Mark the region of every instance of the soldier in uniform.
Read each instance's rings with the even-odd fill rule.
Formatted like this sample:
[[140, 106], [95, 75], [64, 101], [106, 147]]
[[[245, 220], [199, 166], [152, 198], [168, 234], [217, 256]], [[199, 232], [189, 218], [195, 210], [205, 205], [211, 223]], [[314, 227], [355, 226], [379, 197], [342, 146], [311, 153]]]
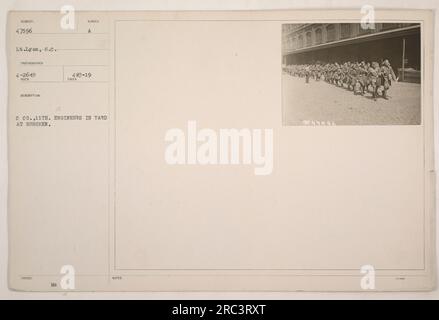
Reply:
[[323, 64], [319, 62], [312, 64], [290, 65], [286, 66], [287, 73], [300, 78], [305, 78], [305, 83], [309, 83], [311, 77], [316, 81], [323, 80], [328, 83], [338, 87], [343, 87], [351, 91], [356, 95], [363, 95], [367, 92], [371, 93], [374, 100], [381, 96], [385, 99], [388, 98], [387, 93], [393, 81], [397, 81], [395, 74], [388, 60], [383, 60], [381, 65], [375, 61], [371, 63], [363, 61], [359, 62], [329, 63]]
[[380, 68], [378, 63], [376, 62], [372, 62], [372, 64], [368, 71], [369, 89], [371, 92], [373, 96], [374, 101], [377, 101], [378, 91], [379, 86], [381, 85], [379, 75], [380, 77]]
[[360, 66], [359, 65], [355, 67], [352, 72], [353, 74], [353, 82], [352, 80], [353, 86], [353, 90], [355, 95], [362, 95], [364, 92], [364, 85], [362, 81], [362, 74]]
[[381, 89], [383, 98], [387, 100], [388, 99], [387, 95], [387, 91], [388, 91], [392, 83], [392, 80], [397, 81], [397, 79], [393, 70], [388, 60], [387, 59], [383, 61], [380, 71], [380, 75], [382, 84], [381, 83], [382, 87]]
[[311, 72], [308, 66], [307, 68], [306, 66], [305, 71], [305, 82], [308, 83], [309, 83], [310, 74]]

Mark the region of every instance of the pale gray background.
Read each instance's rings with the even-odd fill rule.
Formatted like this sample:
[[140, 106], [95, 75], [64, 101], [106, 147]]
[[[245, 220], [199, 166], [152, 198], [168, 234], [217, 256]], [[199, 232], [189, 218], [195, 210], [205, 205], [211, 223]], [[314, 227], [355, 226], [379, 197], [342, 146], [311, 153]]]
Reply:
[[[410, 298], [419, 299], [439, 299], [439, 290], [427, 293], [294, 293], [151, 293], [24, 293], [10, 291], [7, 286], [7, 132], [6, 128], [7, 100], [7, 71], [5, 41], [5, 35], [7, 11], [12, 10], [58, 10], [64, 5], [72, 5], [78, 10], [246, 10], [269, 9], [319, 9], [326, 8], [339, 9], [343, 8], [360, 10], [361, 6], [365, 4], [373, 5], [377, 8], [414, 9], [435, 9], [435, 20], [439, 21], [439, 3], [435, 0], [371, 0], [367, 1], [355, 0], [343, 0], [333, 1], [315, 0], [311, 1], [301, 0], [190, 0], [185, 1], [171, 0], [166, 1], [152, 0], [146, 2], [139, 0], [111, 0], [101, 1], [71, 0], [67, 1], [51, 0], [15, 0], [1, 0], [0, 5], [0, 41], [2, 49], [0, 53], [0, 193], [0, 299], [7, 299], [98, 299], [113, 299], [117, 298], [128, 299], [308, 299], [312, 298], [323, 299], [373, 299], [387, 298], [406, 299]], [[439, 137], [437, 107], [438, 86], [436, 84], [434, 94], [435, 126], [435, 150], [436, 159], [439, 155]], [[439, 68], [436, 62], [439, 55], [439, 25], [435, 23], [435, 53], [434, 82], [438, 81]]]

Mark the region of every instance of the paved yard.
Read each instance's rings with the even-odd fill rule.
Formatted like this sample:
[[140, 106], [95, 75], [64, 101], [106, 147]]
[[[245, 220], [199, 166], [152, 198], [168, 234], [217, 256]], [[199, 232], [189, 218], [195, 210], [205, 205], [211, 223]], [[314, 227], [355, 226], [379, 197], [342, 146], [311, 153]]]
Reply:
[[329, 84], [323, 81], [315, 81], [311, 78], [309, 84], [305, 84], [305, 79], [282, 74], [283, 125], [303, 125], [310, 121], [331, 122], [336, 125], [411, 125], [420, 124], [421, 118], [421, 84], [394, 82], [388, 92], [389, 100], [379, 98], [375, 102], [369, 92], [363, 96], [354, 95], [352, 91]]

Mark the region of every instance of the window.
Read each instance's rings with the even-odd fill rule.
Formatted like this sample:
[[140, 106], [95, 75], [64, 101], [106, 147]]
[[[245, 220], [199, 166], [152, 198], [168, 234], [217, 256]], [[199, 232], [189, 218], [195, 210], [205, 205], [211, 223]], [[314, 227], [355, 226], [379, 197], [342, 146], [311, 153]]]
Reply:
[[299, 35], [298, 40], [298, 48], [302, 48], [304, 46], [304, 42], [303, 37], [302, 35]]
[[321, 44], [322, 42], [322, 29], [319, 28], [315, 30], [315, 34], [316, 44]]
[[335, 26], [332, 24], [331, 24], [326, 27], [327, 38], [327, 42], [335, 41]]
[[312, 36], [311, 32], [307, 32], [306, 35], [306, 46], [311, 46], [312, 44]]
[[341, 37], [342, 39], [347, 38], [349, 38], [351, 34], [351, 24], [345, 23], [343, 24], [341, 24]]

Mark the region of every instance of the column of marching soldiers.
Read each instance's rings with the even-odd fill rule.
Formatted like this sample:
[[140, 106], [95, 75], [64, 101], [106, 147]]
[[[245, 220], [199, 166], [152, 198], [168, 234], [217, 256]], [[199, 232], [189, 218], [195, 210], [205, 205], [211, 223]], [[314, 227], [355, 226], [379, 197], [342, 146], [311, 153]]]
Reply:
[[369, 92], [375, 101], [380, 97], [388, 99], [387, 92], [392, 84], [392, 81], [398, 81], [398, 80], [388, 60], [383, 60], [380, 65], [378, 62], [363, 62], [328, 63], [324, 64], [320, 63], [312, 64], [288, 65], [283, 67], [284, 72], [297, 77], [305, 78], [307, 84], [311, 78], [317, 81], [322, 80], [339, 87], [345, 88], [351, 91], [356, 95], [364, 95]]

